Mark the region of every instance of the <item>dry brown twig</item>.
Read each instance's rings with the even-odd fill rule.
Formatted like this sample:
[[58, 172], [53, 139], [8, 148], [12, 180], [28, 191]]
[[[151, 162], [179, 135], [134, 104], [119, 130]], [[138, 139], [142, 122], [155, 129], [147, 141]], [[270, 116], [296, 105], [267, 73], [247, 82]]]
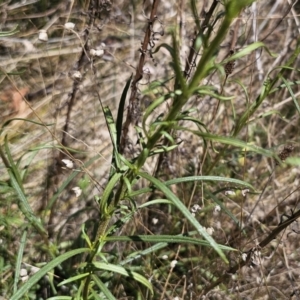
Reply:
[[125, 122], [123, 125], [121, 138], [120, 145], [120, 153], [124, 153], [127, 138], [130, 124], [136, 123], [139, 116], [139, 105], [137, 97], [138, 91], [138, 83], [143, 77], [143, 69], [148, 50], [148, 46], [151, 41], [151, 35], [154, 22], [157, 20], [157, 11], [159, 3], [159, 0], [154, 0], [152, 5], [150, 17], [148, 21], [148, 25], [145, 33], [144, 40], [140, 49], [139, 50], [141, 54], [140, 57], [134, 78], [131, 85], [131, 93], [127, 110], [127, 114]]
[[214, 288], [219, 285], [228, 283], [233, 274], [234, 274], [243, 267], [249, 264], [251, 260], [256, 254], [256, 252], [260, 252], [261, 249], [265, 247], [279, 235], [279, 234], [300, 217], [300, 209], [294, 213], [292, 212], [291, 216], [288, 216], [287, 220], [280, 222], [276, 228], [265, 238], [256, 246], [243, 253], [241, 258], [235, 265], [230, 268], [217, 280], [204, 289], [200, 296], [202, 296], [206, 294]]

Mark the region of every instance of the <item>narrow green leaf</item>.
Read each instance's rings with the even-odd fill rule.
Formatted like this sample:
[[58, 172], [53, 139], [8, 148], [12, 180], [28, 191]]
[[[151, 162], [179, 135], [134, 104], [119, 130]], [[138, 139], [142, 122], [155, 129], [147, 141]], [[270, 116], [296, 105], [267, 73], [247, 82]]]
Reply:
[[18, 24], [16, 27], [9, 31], [4, 31], [0, 32], [0, 37], [4, 37], [13, 35], [19, 32], [19, 30], [17, 30], [18, 26]]
[[226, 257], [222, 251], [219, 246], [210, 235], [206, 232], [205, 228], [200, 225], [200, 224], [190, 212], [187, 208], [180, 200], [167, 186], [157, 179], [152, 176], [148, 174], [143, 172], [139, 172], [138, 174], [149, 181], [157, 188], [162, 191], [167, 198], [170, 199], [179, 210], [186, 218], [195, 228], [209, 243], [211, 246], [227, 264], [229, 262], [228, 261]]
[[140, 209], [150, 206], [160, 204], [173, 204], [173, 202], [169, 200], [165, 199], [154, 199], [156, 200], [151, 200], [144, 203], [137, 208]]
[[[102, 293], [104, 294], [107, 299], [108, 300], [116, 300], [116, 299], [112, 294], [105, 284], [103, 283], [99, 277], [94, 274], [93, 273], [92, 278], [97, 286], [101, 289]], [[102, 298], [103, 300], [103, 297]]]
[[21, 238], [20, 242], [20, 246], [18, 252], [18, 254], [15, 267], [15, 274], [14, 279], [13, 292], [16, 293], [18, 287], [17, 285], [19, 281], [20, 277], [20, 273], [22, 262], [23, 256], [26, 240], [27, 235], [27, 231], [24, 231]]
[[294, 80], [296, 81], [288, 81], [285, 83], [278, 86], [270, 91], [270, 94], [285, 88], [288, 86], [290, 86], [299, 85], [300, 83], [300, 81], [298, 80]]
[[[227, 182], [244, 186], [251, 189], [255, 191], [255, 188], [250, 184], [244, 181], [242, 181], [237, 179], [224, 177], [216, 176], [189, 176], [185, 177], [177, 178], [164, 182], [164, 184], [167, 186], [174, 184], [182, 183], [186, 182], [203, 181], [211, 181], [216, 182], [214, 181], [223, 182]], [[145, 188], [135, 191], [134, 191], [128, 196], [133, 197], [150, 192], [154, 189], [150, 187], [149, 188]]]
[[288, 90], [292, 98], [296, 108], [298, 112], [299, 115], [300, 113], [300, 108], [297, 100], [295, 95], [292, 90], [290, 85], [289, 85], [287, 81], [284, 77], [280, 75], [280, 77], [286, 86], [286, 87]]
[[[118, 241], [127, 242], [132, 241], [137, 242], [158, 243], [172, 243], [189, 244], [193, 244], [201, 246], [210, 246], [210, 243], [207, 241], [202, 239], [189, 237], [185, 236], [177, 235], [138, 235], [136, 236], [110, 236], [105, 238], [106, 241], [114, 242]], [[225, 251], [235, 251], [235, 249], [230, 247], [218, 244], [219, 248]]]
[[92, 263], [97, 269], [104, 270], [120, 274], [124, 276], [133, 278], [135, 280], [141, 283], [148, 288], [151, 292], [152, 295], [153, 293], [153, 288], [150, 282], [143, 276], [135, 272], [124, 268], [124, 267], [112, 264], [99, 262], [94, 262]]
[[[274, 152], [262, 148], [232, 137], [228, 137], [215, 135], [207, 133], [205, 133], [197, 131], [190, 131], [197, 135], [209, 140], [217, 142], [224, 144], [226, 144], [237, 147], [243, 148], [244, 151], [252, 151], [256, 153], [264, 155], [268, 157], [276, 157], [276, 155]], [[187, 130], [186, 127], [185, 130]]]
[[40, 123], [36, 121], [28, 119], [20, 118], [11, 118], [13, 119], [8, 119], [10, 120], [5, 121], [1, 127], [0, 131], [0, 135], [1, 135], [4, 129], [10, 122], [14, 121], [19, 120], [31, 123], [45, 127], [46, 126], [50, 126], [54, 125], [54, 123], [52, 124], [46, 124]]
[[115, 173], [109, 181], [106, 186], [105, 190], [104, 190], [99, 204], [101, 213], [103, 214], [107, 213], [107, 209], [110, 196], [117, 183], [120, 179], [122, 177], [122, 173]]
[[41, 235], [45, 237], [47, 234], [47, 232], [43, 226], [39, 218], [36, 217], [33, 212], [22, 189], [19, 185], [19, 184], [15, 178], [14, 175], [11, 170], [8, 170], [8, 171], [10, 178], [11, 184], [19, 198], [18, 204], [20, 209], [26, 218], [30, 223]]
[[116, 123], [117, 137], [116, 141], [117, 149], [119, 149], [120, 142], [122, 130], [123, 121], [123, 117], [125, 105], [126, 98], [130, 85], [132, 79], [132, 75], [131, 75], [126, 84], [123, 90], [119, 104], [117, 118]]
[[109, 108], [108, 107], [104, 107], [103, 110], [107, 125], [110, 135], [113, 146], [114, 151], [112, 159], [112, 164], [110, 174], [112, 176], [116, 169], [120, 169], [121, 166], [120, 163], [118, 155], [117, 133], [117, 129], [111, 112]]
[[169, 185], [181, 183], [186, 182], [203, 181], [224, 182], [236, 184], [244, 186], [249, 188], [253, 190], [255, 190], [253, 186], [250, 184], [244, 181], [232, 178], [223, 177], [219, 176], [189, 176], [185, 177], [177, 178], [164, 182], [164, 184]]
[[74, 250], [70, 251], [63, 254], [51, 261], [37, 272], [9, 299], [12, 300], [24, 299], [24, 297], [25, 293], [29, 291], [40, 279], [53, 269], [64, 261], [74, 256], [85, 252], [89, 252], [91, 250], [87, 248], [81, 248]]
[[74, 300], [74, 297], [68, 296], [56, 296], [52, 297], [46, 299], [48, 300]]
[[245, 56], [249, 55], [254, 51], [260, 48], [265, 48], [265, 49], [269, 54], [270, 56], [275, 57], [277, 56], [273, 54], [268, 50], [268, 49], [264, 43], [260, 42], [256, 42], [247, 46], [243, 49], [235, 53], [222, 61], [222, 64], [225, 64], [230, 61], [235, 60], [236, 60]]
[[295, 166], [300, 166], [300, 157], [290, 157], [288, 158], [287, 158], [285, 162], [290, 165]]
[[153, 111], [155, 109], [163, 103], [168, 99], [169, 99], [170, 95], [171, 94], [167, 94], [165, 95], [160, 97], [151, 103], [147, 108], [144, 113], [142, 122], [142, 126], [143, 130], [147, 137], [148, 137], [148, 135], [146, 127], [146, 122], [149, 116]]
[[21, 176], [12, 157], [8, 144], [7, 135], [5, 138], [5, 144], [4, 144], [6, 155], [7, 155], [7, 159], [9, 163], [9, 167], [16, 180], [18, 184], [20, 189], [24, 192], [23, 184], [22, 183]]
[[[125, 259], [120, 262], [119, 264], [121, 265], [125, 265], [132, 262], [133, 261], [142, 257], [148, 255], [152, 253], [155, 253], [160, 250], [167, 247], [169, 244], [165, 242], [159, 242], [161, 243], [157, 243], [150, 247], [146, 249], [132, 253]], [[190, 237], [191, 236], [198, 234], [198, 231], [191, 231], [187, 233]]]
[[64, 285], [69, 283], [75, 281], [85, 278], [88, 276], [89, 276], [90, 273], [88, 272], [86, 273], [78, 274], [78, 275], [71, 277], [65, 280], [64, 280], [57, 285], [59, 286]]

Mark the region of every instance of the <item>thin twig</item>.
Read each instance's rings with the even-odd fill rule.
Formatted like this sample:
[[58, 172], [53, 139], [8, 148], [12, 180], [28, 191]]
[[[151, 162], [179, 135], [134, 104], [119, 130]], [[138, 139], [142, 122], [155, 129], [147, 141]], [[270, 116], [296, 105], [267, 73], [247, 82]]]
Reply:
[[135, 120], [135, 115], [134, 111], [136, 111], [138, 103], [136, 102], [138, 90], [138, 83], [143, 77], [143, 69], [148, 50], [148, 46], [150, 42], [153, 24], [157, 18], [157, 13], [158, 5], [160, 0], [154, 0], [152, 6], [150, 17], [148, 21], [148, 25], [145, 33], [144, 40], [140, 49], [140, 53], [141, 53], [137, 68], [136, 69], [136, 73], [132, 82], [130, 99], [129, 100], [129, 104], [127, 110], [127, 114], [125, 122], [123, 126], [122, 131], [120, 146], [120, 153], [124, 153], [127, 138], [130, 124], [132, 124]]
[[202, 296], [206, 294], [210, 291], [217, 286], [221, 284], [225, 284], [229, 281], [233, 274], [234, 274], [243, 267], [247, 265], [249, 263], [254, 251], [259, 250], [265, 247], [276, 238], [279, 234], [300, 217], [300, 210], [298, 210], [298, 211], [292, 214], [286, 221], [282, 222], [264, 239], [260, 242], [257, 246], [253, 247], [246, 252], [245, 253], [247, 254], [246, 258], [242, 258], [232, 267], [227, 270], [220, 278], [204, 289], [200, 296]]

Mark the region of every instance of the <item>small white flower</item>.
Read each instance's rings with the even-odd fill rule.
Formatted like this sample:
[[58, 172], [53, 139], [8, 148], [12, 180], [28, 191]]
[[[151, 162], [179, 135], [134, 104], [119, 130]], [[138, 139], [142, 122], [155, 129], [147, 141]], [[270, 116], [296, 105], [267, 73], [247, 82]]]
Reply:
[[256, 250], [252, 253], [256, 256], [260, 256], [260, 251]]
[[152, 224], [156, 225], [157, 224], [159, 220], [157, 218], [153, 218], [152, 220]]
[[256, 277], [256, 280], [257, 284], [261, 284], [262, 280], [260, 277]]
[[216, 205], [214, 209], [214, 212], [217, 213], [221, 211], [221, 207], [218, 205]]
[[176, 266], [176, 265], [178, 261], [177, 260], [173, 260], [170, 265], [172, 269], [173, 268]]
[[215, 228], [219, 230], [222, 229], [222, 225], [220, 221], [217, 221], [213, 224], [215, 224]]
[[247, 255], [248, 254], [244, 253], [242, 255], [242, 260], [245, 261], [246, 261], [247, 257]]
[[249, 189], [246, 189], [242, 190], [242, 195], [245, 197], [248, 192], [249, 194], [250, 190]]
[[72, 79], [79, 80], [83, 79], [82, 78], [82, 74], [78, 71], [76, 71], [72, 74], [71, 78], [72, 76]]
[[201, 209], [200, 205], [196, 204], [194, 204], [191, 208], [191, 212], [194, 213], [195, 213], [200, 210], [201, 210]]
[[167, 260], [168, 258], [168, 256], [167, 255], [163, 255], [162, 258], [163, 260]]
[[226, 192], [225, 190], [225, 195], [228, 196], [234, 196], [236, 193], [235, 192], [231, 190], [227, 190]]
[[26, 282], [29, 278], [29, 276], [27, 275], [25, 276], [24, 276], [20, 278], [22, 282]]
[[78, 187], [75, 187], [71, 189], [74, 191], [74, 192], [77, 198], [82, 194], [82, 190]]
[[34, 274], [40, 270], [40, 268], [32, 266], [31, 265], [30, 273], [33, 274]]
[[67, 159], [62, 159], [62, 161], [66, 166], [68, 169], [72, 169], [74, 166], [73, 162], [71, 160]]
[[104, 50], [102, 49], [91, 49], [90, 51], [90, 55], [93, 57], [99, 57], [103, 56], [104, 52]]
[[20, 277], [28, 276], [27, 275], [28, 273], [26, 269], [24, 268], [23, 267], [20, 271]]
[[68, 22], [64, 24], [64, 28], [69, 30], [73, 30], [75, 28], [75, 24], [71, 22]]
[[237, 275], [235, 274], [231, 274], [231, 279], [233, 280], [237, 280]]
[[206, 228], [206, 232], [210, 235], [212, 235], [214, 231], [214, 228], [212, 227], [208, 227], [210, 228]]
[[41, 41], [46, 42], [48, 41], [48, 35], [46, 31], [47, 30], [40, 30], [39, 33], [39, 37], [37, 38]]

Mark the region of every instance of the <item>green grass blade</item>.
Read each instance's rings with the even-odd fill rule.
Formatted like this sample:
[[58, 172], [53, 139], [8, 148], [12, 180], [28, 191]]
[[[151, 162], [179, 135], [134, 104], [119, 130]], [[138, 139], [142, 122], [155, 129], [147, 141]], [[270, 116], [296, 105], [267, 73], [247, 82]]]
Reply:
[[75, 276], [73, 276], [71, 277], [65, 280], [64, 280], [57, 285], [59, 286], [64, 285], [69, 283], [72, 282], [79, 280], [80, 280], [87, 277], [90, 273], [88, 272], [86, 273], [79, 274]]
[[[217, 176], [188, 176], [186, 177], [176, 178], [165, 182], [163, 183], [167, 186], [174, 184], [189, 182], [198, 181], [210, 181], [217, 182], [215, 181], [222, 182], [226, 182], [241, 185], [245, 187], [249, 188], [255, 191], [255, 188], [250, 184], [244, 181], [232, 178], [223, 177]], [[154, 189], [150, 187], [149, 188], [145, 188], [135, 191], [134, 191], [128, 196], [133, 197], [138, 196], [138, 195], [150, 192]]]
[[300, 113], [300, 107], [294, 93], [293, 92], [291, 88], [291, 87], [286, 79], [282, 76], [280, 76], [280, 77], [284, 83], [290, 94], [292, 98], [296, 108], [298, 112], [299, 115]]
[[53, 297], [47, 298], [47, 300], [73, 300], [74, 298], [75, 297], [67, 296], [55, 296]]
[[18, 252], [18, 254], [15, 267], [15, 274], [14, 279], [13, 292], [16, 293], [18, 287], [17, 285], [19, 281], [20, 277], [20, 273], [23, 256], [25, 246], [27, 235], [27, 231], [24, 231], [21, 238], [20, 242], [20, 246]]
[[204, 238], [208, 241], [211, 246], [219, 255], [227, 264], [229, 262], [228, 261], [222, 250], [221, 250], [219, 246], [214, 240], [206, 231], [204, 227], [200, 224], [190, 212], [187, 208], [180, 200], [167, 186], [157, 179], [152, 176], [148, 174], [143, 172], [139, 172], [138, 174], [142, 177], [146, 179], [150, 182], [157, 188], [163, 192], [166, 197], [174, 203], [174, 204], [179, 210], [186, 218]]
[[[191, 131], [195, 134], [204, 138], [205, 139], [220, 143], [229, 145], [241, 148], [245, 151], [252, 151], [258, 154], [260, 154], [269, 157], [276, 157], [276, 154], [273, 152], [254, 145], [243, 141], [236, 138], [230, 137], [221, 136], [195, 131]], [[186, 130], [190, 131], [191, 130], [185, 129]]]
[[124, 267], [108, 263], [98, 262], [94, 262], [92, 263], [97, 269], [104, 270], [120, 274], [127, 277], [130, 277], [137, 281], [141, 283], [150, 290], [153, 295], [153, 288], [150, 282], [143, 276], [135, 272], [124, 268]]
[[108, 300], [116, 300], [116, 299], [112, 294], [108, 288], [106, 286], [101, 280], [99, 277], [94, 274], [93, 273], [92, 278], [95, 283], [99, 288], [100, 289], [107, 299]]
[[11, 172], [13, 171], [8, 170], [12, 187], [13, 187], [19, 199], [18, 203], [21, 211], [24, 215], [25, 217], [36, 230], [44, 237], [47, 235], [47, 232], [43, 226], [39, 218], [36, 217], [33, 212], [22, 189], [19, 184], [15, 178], [13, 173]]
[[23, 184], [22, 183], [21, 176], [13, 159], [9, 148], [8, 146], [7, 135], [5, 138], [5, 143], [4, 145], [7, 158], [9, 165], [10, 166], [5, 166], [10, 169], [16, 180], [19, 186], [22, 190], [24, 192]]
[[[189, 244], [193, 244], [201, 246], [210, 246], [210, 243], [208, 241], [197, 238], [187, 237], [188, 236], [174, 235], [138, 235], [136, 236], [114, 236], [106, 237], [105, 240], [113, 242], [118, 241], [127, 242], [131, 241], [138, 242], [159, 243], [172, 243]], [[219, 248], [225, 251], [233, 251], [236, 250], [230, 247], [218, 244]]]
[[5, 37], [13, 35], [19, 32], [19, 30], [17, 30], [18, 26], [18, 24], [16, 27], [9, 31], [1, 31], [0, 33], [0, 37]]
[[186, 177], [176, 178], [165, 182], [164, 184], [169, 185], [181, 183], [185, 182], [202, 181], [224, 182], [229, 183], [241, 185], [250, 189], [255, 190], [255, 188], [250, 184], [244, 181], [237, 179], [224, 177], [218, 176], [188, 176]]
[[125, 105], [126, 98], [130, 85], [132, 78], [132, 74], [129, 79], [128, 79], [123, 91], [121, 97], [119, 104], [118, 110], [116, 123], [117, 137], [116, 141], [117, 149], [119, 149], [121, 136], [122, 131], [123, 117]]
[[115, 173], [110, 179], [106, 186], [105, 190], [104, 190], [99, 204], [100, 206], [100, 210], [102, 214], [106, 214], [109, 203], [110, 196], [117, 183], [120, 179], [122, 177], [122, 173]]
[[85, 252], [89, 252], [91, 250], [87, 248], [79, 248], [81, 249], [76, 249], [65, 253], [56, 258], [50, 262], [33, 275], [10, 299], [11, 300], [25, 299], [24, 298], [25, 293], [29, 291], [40, 279], [57, 266], [66, 260], [74, 256]]

